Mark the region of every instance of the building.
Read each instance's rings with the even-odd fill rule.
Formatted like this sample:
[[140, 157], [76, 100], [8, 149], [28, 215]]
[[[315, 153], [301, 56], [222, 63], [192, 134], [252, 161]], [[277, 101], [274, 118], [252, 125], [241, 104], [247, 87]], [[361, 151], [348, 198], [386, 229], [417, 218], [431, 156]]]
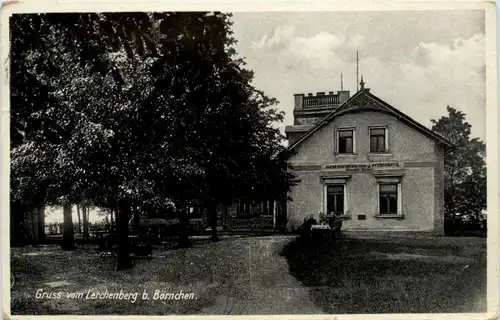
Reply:
[[286, 127], [286, 134], [289, 141], [290, 163], [296, 176], [301, 182], [290, 191], [291, 201], [287, 201], [287, 226], [292, 229], [300, 226], [306, 216], [313, 214], [319, 220], [319, 212], [340, 214], [344, 221], [343, 230], [413, 231], [431, 231], [443, 234], [444, 216], [444, 154], [453, 147], [446, 139], [417, 122], [371, 93], [361, 80], [359, 91], [351, 97], [349, 91], [309, 94], [295, 94], [294, 125]]

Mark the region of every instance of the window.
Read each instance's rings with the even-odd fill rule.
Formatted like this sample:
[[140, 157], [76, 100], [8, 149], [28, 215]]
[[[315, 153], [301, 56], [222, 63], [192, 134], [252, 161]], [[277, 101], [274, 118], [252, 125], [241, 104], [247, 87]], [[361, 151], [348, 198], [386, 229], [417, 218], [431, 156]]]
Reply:
[[381, 218], [394, 218], [401, 219], [403, 218], [402, 189], [403, 172], [394, 172], [390, 174], [386, 173], [373, 173], [378, 183], [378, 202], [375, 216]]
[[346, 153], [354, 153], [354, 130], [350, 129], [349, 130], [343, 129], [338, 131], [338, 147], [337, 149], [339, 154]]
[[327, 214], [335, 213], [338, 214], [344, 214], [345, 199], [344, 194], [344, 185], [327, 185]]
[[387, 147], [386, 130], [385, 128], [370, 128], [370, 152], [385, 152], [387, 151]]
[[399, 210], [398, 209], [398, 184], [379, 184], [379, 214], [383, 215], [386, 214], [398, 214]]

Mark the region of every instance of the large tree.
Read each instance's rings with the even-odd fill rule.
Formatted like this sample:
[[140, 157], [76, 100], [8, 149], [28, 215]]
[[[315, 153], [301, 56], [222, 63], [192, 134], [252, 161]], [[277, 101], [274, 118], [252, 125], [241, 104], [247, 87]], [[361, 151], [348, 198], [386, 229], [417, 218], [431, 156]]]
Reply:
[[[284, 117], [272, 107], [275, 102], [251, 85], [253, 74], [243, 67], [243, 61], [235, 58], [234, 43], [230, 29], [230, 16], [224, 13], [197, 13], [119, 14], [76, 14], [18, 17], [21, 30], [26, 27], [37, 45], [27, 47], [20, 57], [21, 65], [16, 67], [16, 74], [26, 69], [37, 89], [43, 89], [44, 99], [29, 96], [29, 92], [16, 93], [20, 101], [11, 109], [20, 108], [14, 117], [12, 130], [21, 132], [12, 148], [13, 161], [19, 162], [11, 183], [18, 186], [17, 199], [24, 201], [32, 186], [45, 191], [37, 201], [47, 203], [63, 197], [74, 203], [85, 200], [115, 212], [119, 243], [117, 270], [131, 267], [127, 231], [131, 210], [145, 204], [164, 208], [167, 203], [174, 202], [183, 229], [179, 241], [182, 246], [187, 246], [187, 209], [194, 203], [202, 203], [208, 207], [213, 218], [216, 206], [249, 194], [256, 199], [265, 195], [283, 194], [291, 184], [291, 176], [286, 170], [286, 161], [280, 156], [282, 136], [273, 124]], [[47, 173], [42, 180], [34, 175], [32, 185], [19, 183], [28, 175], [27, 168], [42, 164]], [[43, 155], [23, 164], [21, 155], [30, 154], [34, 150]], [[30, 29], [33, 19], [38, 20], [38, 30]], [[27, 119], [35, 119], [36, 125], [29, 123]], [[31, 104], [24, 104], [23, 99], [30, 99]]]
[[[117, 196], [124, 189], [128, 190], [120, 176], [122, 169], [127, 170], [120, 162], [127, 163], [131, 157], [120, 149], [126, 148], [128, 131], [124, 129], [133, 121], [135, 110], [142, 93], [147, 94], [141, 81], [148, 65], [137, 61], [129, 62], [138, 55], [130, 49], [131, 37], [137, 43], [138, 36], [147, 25], [135, 23], [135, 27], [130, 25], [130, 17], [112, 14], [106, 16], [94, 14], [15, 15], [11, 20], [12, 38], [12, 53], [11, 76], [12, 92], [11, 119], [12, 203], [35, 206], [41, 203], [55, 203], [63, 196], [65, 202], [78, 203], [83, 200], [98, 200], [107, 199], [106, 206], [118, 207]], [[72, 234], [66, 233], [63, 247], [71, 249]], [[149, 18], [144, 14], [137, 14], [136, 19]], [[10, 210], [15, 218], [21, 210]], [[102, 197], [103, 190], [108, 191], [107, 196]], [[65, 223], [71, 223], [71, 219], [65, 219]], [[142, 50], [136, 44], [137, 52]], [[110, 154], [110, 150], [120, 153]], [[129, 30], [125, 36], [124, 29]], [[144, 40], [141, 45], [146, 46]]]
[[466, 115], [462, 112], [448, 106], [447, 109], [448, 115], [444, 116], [437, 120], [432, 120], [433, 125], [432, 129], [445, 137], [454, 144], [455, 148], [448, 153], [445, 158], [445, 215], [447, 219], [454, 219], [458, 217], [464, 217], [473, 222], [477, 222], [486, 206], [486, 166], [485, 162], [486, 152], [485, 144], [478, 138], [471, 138], [471, 126], [466, 120]]
[[[181, 217], [185, 215], [185, 207], [192, 201], [196, 201], [207, 209], [212, 230], [212, 239], [217, 240], [216, 224], [217, 206], [250, 196], [255, 200], [266, 193], [265, 200], [287, 191], [292, 184], [292, 177], [287, 171], [286, 163], [283, 158], [278, 156], [283, 150], [283, 136], [274, 125], [283, 120], [283, 114], [275, 109], [276, 100], [268, 97], [252, 85], [253, 73], [244, 68], [244, 60], [236, 58], [235, 40], [232, 36], [230, 15], [219, 13], [212, 14], [200, 13], [176, 13], [161, 17], [160, 23], [161, 37], [160, 57], [154, 66], [154, 71], [167, 70], [157, 77], [151, 109], [157, 111], [161, 119], [166, 119], [170, 124], [165, 132], [169, 137], [158, 136], [163, 141], [169, 141], [168, 147], [163, 148], [164, 158], [177, 160], [176, 167], [182, 162], [184, 166], [172, 171], [173, 176], [168, 176], [168, 184], [176, 189], [168, 191], [169, 197], [178, 200]], [[170, 163], [166, 171], [173, 170]], [[174, 44], [172, 39], [181, 39]], [[165, 96], [174, 98], [166, 101]]]

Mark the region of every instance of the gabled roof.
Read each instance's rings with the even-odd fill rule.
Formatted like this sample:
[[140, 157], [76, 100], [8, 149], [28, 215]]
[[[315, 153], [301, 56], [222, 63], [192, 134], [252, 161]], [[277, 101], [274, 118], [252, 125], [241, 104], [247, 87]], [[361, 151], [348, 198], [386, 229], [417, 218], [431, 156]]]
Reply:
[[367, 110], [372, 110], [389, 114], [411, 127], [416, 129], [425, 135], [432, 138], [441, 144], [445, 146], [445, 149], [451, 149], [454, 147], [452, 143], [442, 136], [417, 122], [405, 114], [369, 92], [369, 89], [363, 89], [359, 91], [318, 123], [293, 144], [289, 146], [288, 151], [291, 151], [321, 128], [330, 122], [336, 117], [347, 113], [356, 112]]

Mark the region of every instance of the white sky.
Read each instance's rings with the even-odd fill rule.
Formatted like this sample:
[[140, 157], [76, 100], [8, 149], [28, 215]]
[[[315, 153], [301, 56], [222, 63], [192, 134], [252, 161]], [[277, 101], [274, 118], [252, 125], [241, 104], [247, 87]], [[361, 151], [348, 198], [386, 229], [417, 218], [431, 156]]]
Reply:
[[485, 141], [485, 115], [486, 111], [485, 86], [484, 11], [457, 11], [357, 12], [299, 12], [235, 13], [232, 17], [234, 36], [238, 41], [237, 52], [247, 61], [247, 67], [255, 72], [254, 85], [269, 95], [280, 100], [279, 108], [287, 113], [282, 127], [293, 123], [293, 93], [340, 91], [340, 73], [344, 75], [344, 90], [351, 90], [351, 96], [356, 92], [356, 49], [360, 52], [360, 72], [371, 92], [426, 126], [431, 127], [430, 119], [437, 119], [446, 114], [446, 105], [451, 106], [466, 113], [466, 119], [472, 126], [472, 135]]
[[[56, 206], [58, 207], [46, 207], [46, 213], [45, 222], [48, 223], [63, 222], [63, 211], [62, 207]], [[102, 221], [106, 218], [102, 215], [99, 215], [97, 210], [90, 210], [89, 215], [89, 222], [93, 223]], [[77, 208], [75, 204], [72, 209], [73, 223], [77, 224], [78, 222]], [[80, 214], [81, 217], [81, 211]]]

